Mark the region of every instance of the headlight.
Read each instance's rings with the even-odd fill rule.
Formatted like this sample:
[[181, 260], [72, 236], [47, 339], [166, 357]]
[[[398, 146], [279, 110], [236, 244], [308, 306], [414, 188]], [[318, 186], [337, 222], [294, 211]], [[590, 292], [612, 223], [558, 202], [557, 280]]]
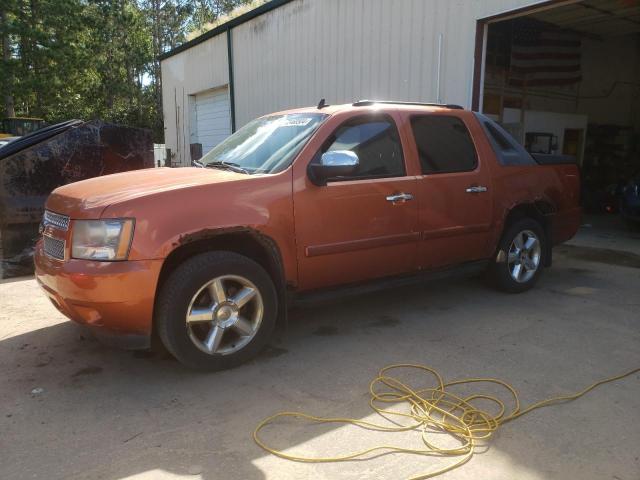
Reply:
[[107, 219], [105, 220], [77, 220], [73, 222], [72, 249], [72, 258], [104, 261], [127, 260], [134, 228], [134, 219]]

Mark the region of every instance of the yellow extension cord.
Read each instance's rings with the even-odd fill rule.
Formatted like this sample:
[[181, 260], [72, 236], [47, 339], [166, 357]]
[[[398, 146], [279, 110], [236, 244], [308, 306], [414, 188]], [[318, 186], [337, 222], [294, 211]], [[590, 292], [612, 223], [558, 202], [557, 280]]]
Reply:
[[[297, 412], [280, 412], [261, 421], [253, 433], [254, 441], [263, 449], [279, 457], [294, 461], [311, 463], [338, 462], [366, 458], [370, 459], [385, 453], [395, 452], [415, 455], [460, 457], [457, 462], [438, 470], [413, 477], [409, 480], [431, 478], [457, 468], [469, 461], [480, 441], [486, 440], [503, 424], [544, 406], [577, 399], [600, 385], [618, 380], [639, 372], [639, 368], [598, 381], [575, 394], [554, 397], [533, 404], [521, 411], [518, 393], [512, 386], [502, 380], [491, 378], [472, 378], [445, 383], [441, 375], [435, 370], [427, 366], [411, 364], [398, 364], [384, 367], [369, 385], [371, 408], [391, 423], [387, 426], [350, 418], [323, 418]], [[318, 423], [351, 424], [365, 429], [386, 432], [397, 432], [415, 430], [420, 432], [425, 448], [413, 449], [389, 445], [382, 445], [334, 457], [308, 457], [289, 454], [268, 446], [259, 436], [260, 431], [280, 417], [292, 417]], [[515, 406], [512, 412], [505, 415], [506, 410], [505, 403], [496, 396], [478, 393], [463, 398], [447, 391], [448, 387], [472, 383], [493, 383], [505, 388], [513, 398]], [[399, 369], [413, 369], [432, 375], [436, 381], [435, 386], [415, 390], [388, 373]], [[448, 433], [462, 444], [456, 448], [441, 448], [428, 441], [429, 433]], [[493, 414], [474, 406], [472, 402], [481, 399], [491, 402], [498, 407], [498, 412]], [[402, 402], [406, 403], [410, 410], [384, 409], [380, 404]], [[412, 419], [411, 425], [401, 426], [384, 416], [396, 416]]]

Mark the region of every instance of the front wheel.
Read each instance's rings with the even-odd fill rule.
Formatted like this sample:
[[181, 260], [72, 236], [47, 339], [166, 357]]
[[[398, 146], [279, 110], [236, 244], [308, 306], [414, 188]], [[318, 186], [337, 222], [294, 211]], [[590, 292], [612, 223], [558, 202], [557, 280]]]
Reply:
[[277, 298], [274, 285], [266, 271], [257, 263], [243, 256], [230, 252], [211, 252], [192, 257], [176, 269], [169, 277], [161, 289], [156, 308], [157, 331], [165, 347], [182, 363], [189, 367], [204, 370], [219, 370], [236, 366], [254, 357], [268, 342], [275, 326], [277, 311]]
[[500, 242], [499, 253], [491, 268], [490, 274], [497, 287], [505, 292], [516, 293], [525, 291], [533, 287], [539, 276], [543, 267], [547, 241], [542, 226], [535, 220], [527, 218], [516, 222], [507, 229]]

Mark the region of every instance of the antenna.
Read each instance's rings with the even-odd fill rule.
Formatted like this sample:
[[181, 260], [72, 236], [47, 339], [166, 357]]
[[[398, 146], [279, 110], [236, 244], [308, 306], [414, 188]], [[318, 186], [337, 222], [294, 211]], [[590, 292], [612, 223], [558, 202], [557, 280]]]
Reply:
[[324, 98], [322, 98], [318, 104], [316, 108], [320, 110], [328, 106]]

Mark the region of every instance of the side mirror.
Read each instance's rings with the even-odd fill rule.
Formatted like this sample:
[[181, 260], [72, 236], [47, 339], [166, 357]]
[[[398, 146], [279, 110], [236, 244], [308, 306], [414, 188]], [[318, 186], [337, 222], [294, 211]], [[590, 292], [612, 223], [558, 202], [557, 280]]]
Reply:
[[310, 180], [316, 185], [321, 186], [326, 185], [328, 179], [348, 175], [356, 171], [359, 165], [359, 158], [355, 152], [344, 150], [334, 151], [325, 152], [321, 157], [319, 163], [313, 163], [309, 164], [308, 173]]

